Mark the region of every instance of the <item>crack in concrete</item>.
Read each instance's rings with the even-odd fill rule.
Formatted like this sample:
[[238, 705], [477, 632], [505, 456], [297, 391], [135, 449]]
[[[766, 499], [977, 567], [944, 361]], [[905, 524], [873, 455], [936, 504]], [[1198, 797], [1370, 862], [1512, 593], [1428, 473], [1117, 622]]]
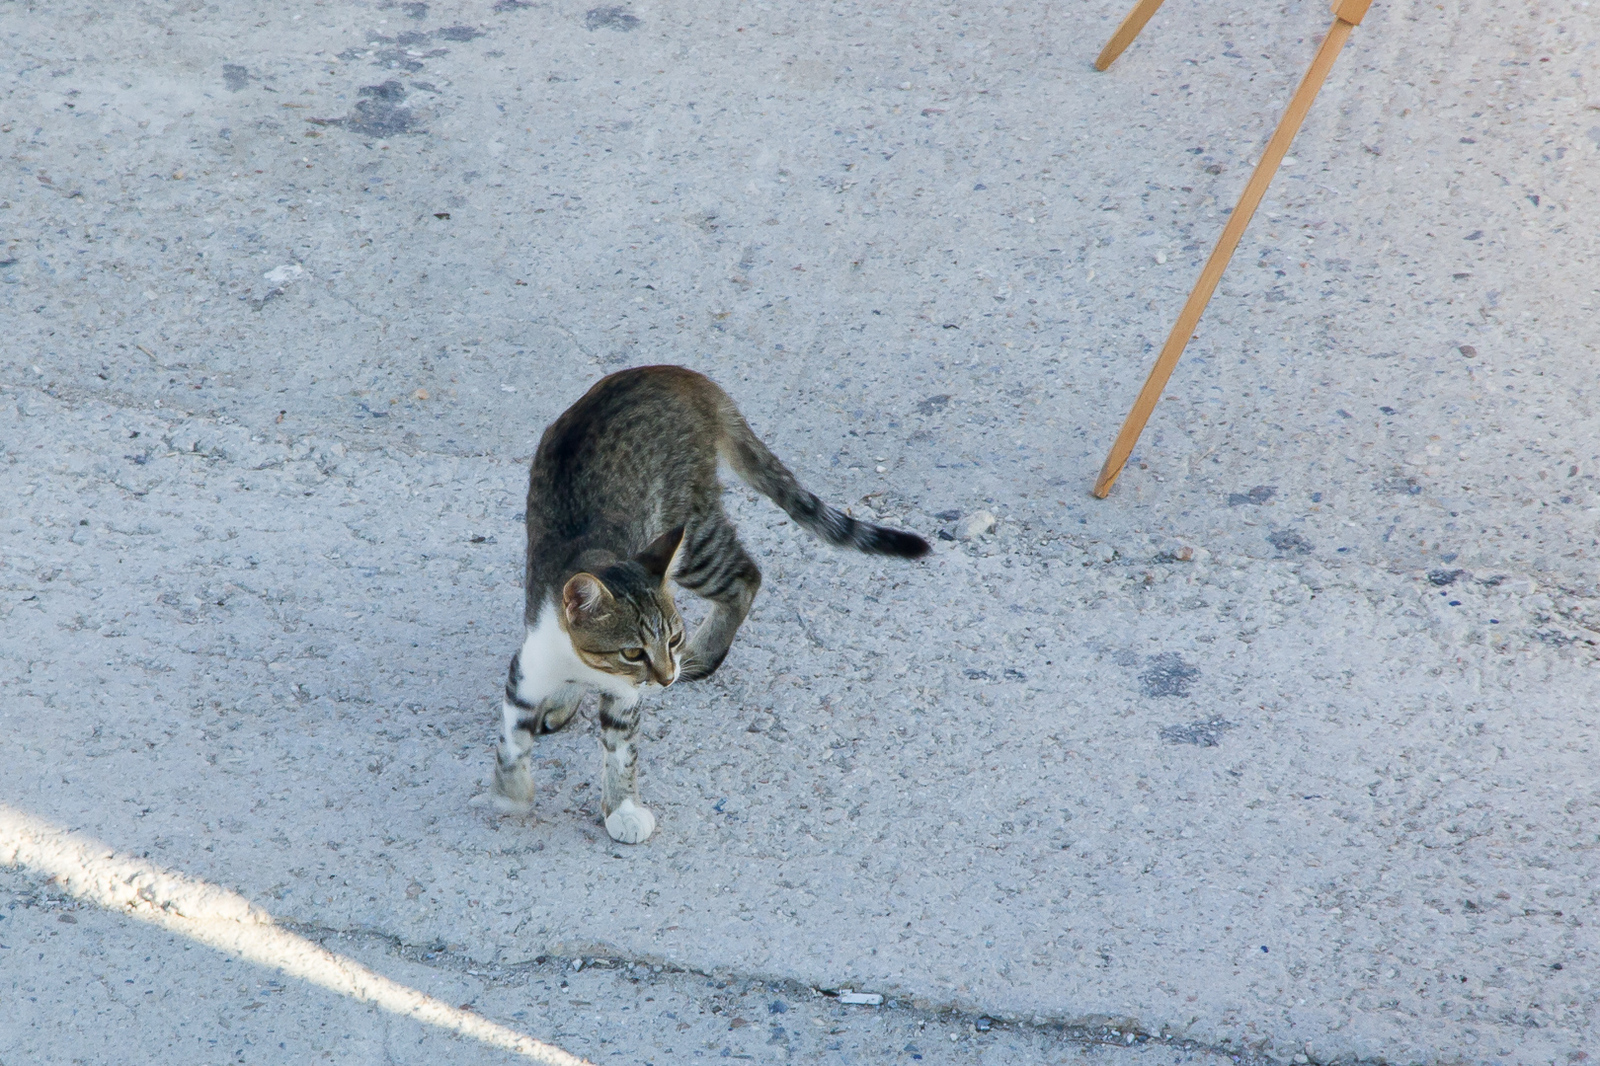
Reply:
[[[839, 989], [821, 988], [790, 978], [696, 968], [661, 959], [606, 950], [568, 955], [542, 954], [520, 963], [485, 962], [442, 945], [415, 945], [396, 935], [370, 928], [344, 929], [313, 922], [277, 918], [276, 924], [333, 951], [328, 941], [354, 941], [380, 945], [386, 953], [417, 965], [462, 974], [506, 987], [538, 976], [558, 980], [565, 974], [589, 967], [602, 967], [618, 978], [659, 987], [682, 975], [715, 982], [715, 991], [748, 996], [759, 990], [796, 999], [836, 999]], [[1150, 1032], [1132, 1018], [1093, 1017], [1075, 1020], [1007, 1018], [950, 1004], [935, 1004], [886, 995], [882, 1006], [873, 1009], [910, 1021], [945, 1029], [953, 1026], [977, 1033], [1008, 1029], [1041, 1037], [1076, 1048], [1158, 1046], [1181, 1052], [1226, 1057], [1239, 1066], [1279, 1066], [1281, 1060], [1251, 1050], [1209, 1045], [1166, 1032]], [[1349, 1060], [1348, 1066], [1375, 1066], [1376, 1060]]]

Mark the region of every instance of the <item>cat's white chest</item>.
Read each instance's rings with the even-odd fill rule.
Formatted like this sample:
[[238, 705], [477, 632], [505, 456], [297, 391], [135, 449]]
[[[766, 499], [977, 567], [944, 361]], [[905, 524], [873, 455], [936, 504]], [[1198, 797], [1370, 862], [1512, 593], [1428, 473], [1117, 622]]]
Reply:
[[537, 623], [528, 629], [519, 656], [522, 678], [518, 694], [525, 702], [534, 703], [567, 685], [583, 685], [625, 699], [636, 699], [638, 690], [625, 679], [593, 668], [579, 658], [572, 646], [570, 637], [560, 624], [557, 616], [558, 606], [548, 602], [540, 612]]

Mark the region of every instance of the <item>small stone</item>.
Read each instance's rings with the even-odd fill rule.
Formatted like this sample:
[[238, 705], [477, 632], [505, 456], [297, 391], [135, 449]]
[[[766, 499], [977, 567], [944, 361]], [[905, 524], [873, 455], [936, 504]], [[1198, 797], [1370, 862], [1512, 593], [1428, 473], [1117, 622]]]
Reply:
[[1167, 543], [1157, 552], [1154, 561], [1167, 563], [1178, 562], [1190, 562], [1196, 560], [1196, 550], [1191, 546], [1179, 541], [1172, 541]]
[[1464, 344], [1459, 346], [1458, 351], [1464, 357], [1469, 359], [1477, 357], [1477, 351], [1474, 345]]
[[849, 990], [841, 990], [838, 999], [841, 1004], [852, 1005], [859, 1005], [878, 1006], [882, 1004], [883, 998], [882, 994], [857, 992]]
[[972, 540], [988, 533], [994, 529], [997, 523], [997, 517], [985, 510], [977, 510], [955, 521], [944, 531], [949, 534], [949, 539]]
[[274, 286], [281, 286], [301, 276], [304, 272], [303, 266], [292, 263], [283, 265], [263, 273], [263, 280]]

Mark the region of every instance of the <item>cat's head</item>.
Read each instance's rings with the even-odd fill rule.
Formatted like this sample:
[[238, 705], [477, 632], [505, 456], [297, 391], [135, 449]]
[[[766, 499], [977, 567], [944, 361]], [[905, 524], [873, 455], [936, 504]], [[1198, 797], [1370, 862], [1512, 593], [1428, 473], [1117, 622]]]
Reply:
[[594, 573], [581, 572], [568, 579], [562, 591], [561, 614], [575, 653], [588, 667], [616, 677], [635, 687], [651, 683], [665, 687], [677, 679], [685, 631], [666, 577], [685, 530], [680, 526], [660, 536], [638, 555]]

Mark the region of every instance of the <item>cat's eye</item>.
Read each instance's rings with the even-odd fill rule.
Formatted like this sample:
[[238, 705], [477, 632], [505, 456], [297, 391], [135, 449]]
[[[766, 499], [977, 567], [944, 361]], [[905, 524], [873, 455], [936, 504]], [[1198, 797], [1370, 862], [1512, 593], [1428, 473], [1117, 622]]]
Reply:
[[682, 632], [677, 632], [669, 639], [669, 646], [672, 648], [678, 648], [683, 642], [684, 637]]
[[621, 655], [624, 660], [631, 662], [640, 662], [645, 658], [645, 654], [642, 648], [629, 648], [621, 650]]

